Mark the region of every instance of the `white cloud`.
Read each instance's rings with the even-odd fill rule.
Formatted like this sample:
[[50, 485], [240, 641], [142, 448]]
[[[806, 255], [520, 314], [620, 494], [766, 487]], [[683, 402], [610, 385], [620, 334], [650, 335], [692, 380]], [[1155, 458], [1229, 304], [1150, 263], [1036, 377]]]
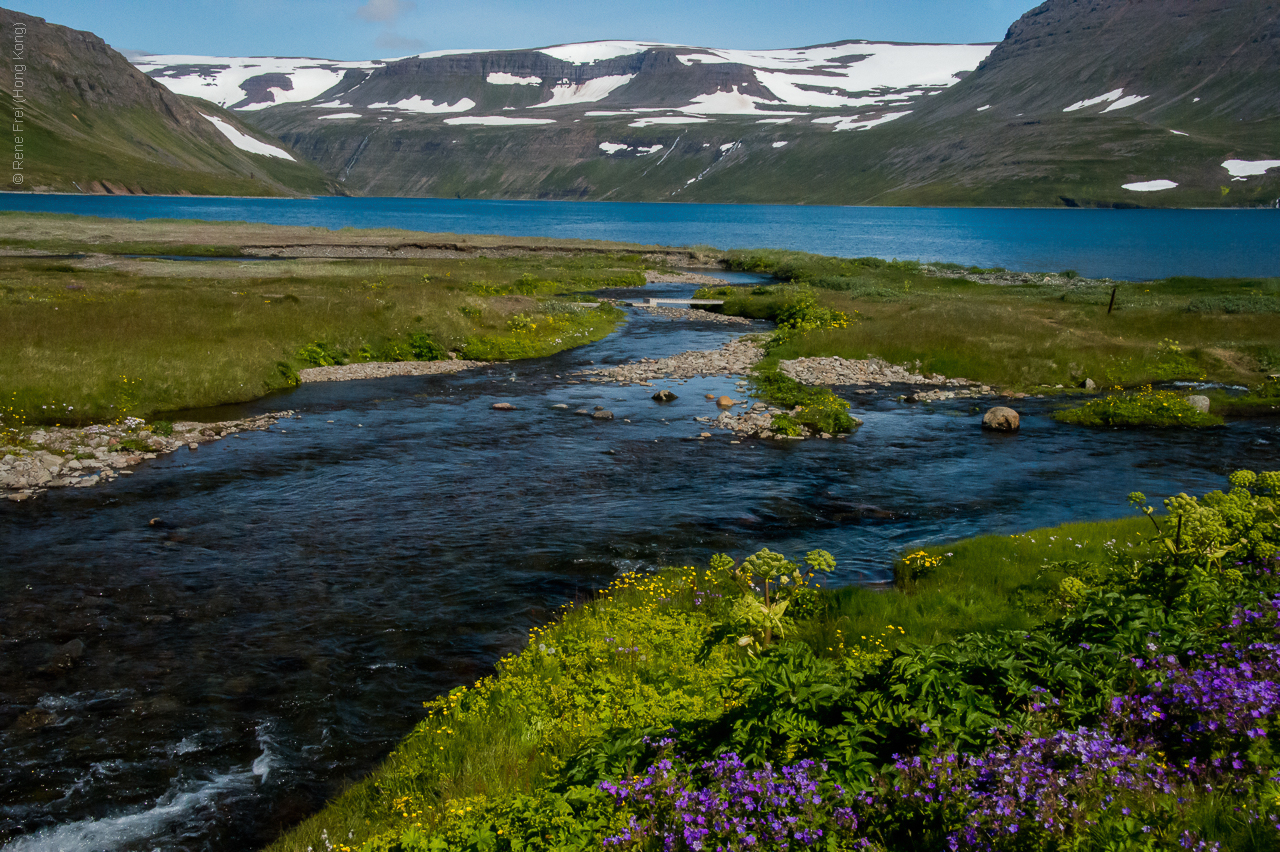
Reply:
[[387, 22], [394, 21], [402, 15], [415, 9], [417, 4], [410, 0], [367, 0], [364, 4], [357, 9], [356, 14], [368, 21], [379, 22]]

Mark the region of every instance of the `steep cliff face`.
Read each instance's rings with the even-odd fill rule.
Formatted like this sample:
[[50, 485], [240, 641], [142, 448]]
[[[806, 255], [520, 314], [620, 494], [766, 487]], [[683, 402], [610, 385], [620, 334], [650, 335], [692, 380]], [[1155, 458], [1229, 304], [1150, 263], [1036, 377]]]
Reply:
[[1073, 206], [1273, 206], [1280, 197], [1280, 168], [1265, 169], [1263, 164], [1280, 161], [1280, 0], [1047, 0], [1012, 25], [1006, 37], [966, 80], [929, 101], [928, 105], [870, 138], [844, 141], [849, 155], [878, 162], [875, 178], [885, 197], [921, 203], [1054, 204]]
[[[325, 191], [331, 182], [312, 164], [297, 161], [279, 142], [244, 125], [239, 119], [212, 105], [191, 102], [138, 71], [130, 62], [95, 35], [47, 23], [43, 19], [0, 8], [0, 26], [7, 34], [22, 30], [25, 57], [20, 101], [23, 111], [26, 153], [23, 181], [4, 188], [127, 193], [190, 192], [265, 194]], [[15, 80], [10, 79], [0, 97], [7, 114], [15, 103]]]
[[[1280, 116], [1280, 3], [1275, 0], [1048, 0], [1012, 24], [1004, 41], [979, 65], [968, 84], [951, 103], [967, 106], [974, 98], [989, 97], [1013, 112], [1050, 114], [1122, 89], [1124, 96], [1096, 103], [1097, 111], [1116, 108], [1122, 97], [1140, 98], [1130, 108], [1135, 115], [1157, 115], [1173, 110], [1191, 120], [1260, 120]], [[1092, 110], [1093, 104], [1073, 111]]]

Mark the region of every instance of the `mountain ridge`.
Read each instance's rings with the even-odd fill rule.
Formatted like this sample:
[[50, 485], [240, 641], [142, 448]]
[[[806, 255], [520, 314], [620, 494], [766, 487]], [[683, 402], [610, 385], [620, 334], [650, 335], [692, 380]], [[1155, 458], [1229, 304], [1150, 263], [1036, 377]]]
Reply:
[[1280, 206], [1280, 0], [1047, 0], [1014, 21], [999, 44], [941, 45], [844, 40], [792, 49], [742, 50], [635, 41], [601, 41], [517, 50], [436, 51], [392, 59], [360, 61], [270, 57], [142, 56], [133, 63], [186, 104], [203, 97], [207, 119], [253, 161], [273, 144], [315, 167], [311, 190], [362, 195], [752, 203], [1019, 206]]
[[[145, 75], [96, 35], [47, 22], [40, 18], [0, 7], [0, 28], [24, 27], [27, 51], [23, 105], [26, 155], [21, 184], [5, 182], [8, 191], [73, 191], [110, 194], [174, 193], [288, 195], [333, 190], [333, 185], [315, 165], [295, 159], [280, 143], [214, 104], [187, 100]], [[11, 114], [15, 104], [15, 86], [0, 89], [0, 108]]]

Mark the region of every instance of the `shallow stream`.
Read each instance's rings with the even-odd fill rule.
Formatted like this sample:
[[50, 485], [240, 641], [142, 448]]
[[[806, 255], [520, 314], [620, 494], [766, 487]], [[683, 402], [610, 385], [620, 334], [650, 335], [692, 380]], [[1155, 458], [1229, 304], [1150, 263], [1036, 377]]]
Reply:
[[[456, 375], [312, 385], [241, 408], [204, 412], [212, 420], [291, 407], [301, 418], [154, 460], [108, 486], [46, 493], [33, 502], [0, 505], [0, 841], [3, 850], [240, 850], [263, 845], [364, 773], [422, 716], [422, 701], [486, 673], [496, 658], [521, 646], [527, 629], [627, 569], [701, 563], [718, 550], [741, 556], [764, 546], [794, 554], [821, 547], [837, 556], [839, 583], [882, 583], [895, 554], [914, 544], [1125, 514], [1130, 490], [1154, 497], [1221, 487], [1231, 468], [1280, 469], [1280, 425], [1248, 420], [1203, 433], [1091, 431], [1053, 423], [1048, 400], [1020, 400], [1024, 428], [1014, 436], [985, 434], [973, 401], [910, 406], [896, 401], [900, 389], [849, 397], [866, 425], [845, 440], [732, 443], [727, 431], [701, 441], [694, 417], [716, 415], [705, 393], [746, 397], [730, 377], [656, 383], [654, 388], [569, 383], [577, 369], [718, 346], [741, 330], [709, 323], [674, 322], [635, 310], [626, 326], [600, 343], [538, 361], [498, 365]], [[571, 412], [600, 404], [616, 419], [600, 422]], [[671, 387], [680, 399], [661, 406], [649, 397], [658, 387]], [[678, 295], [680, 287], [647, 287], [645, 296]]]

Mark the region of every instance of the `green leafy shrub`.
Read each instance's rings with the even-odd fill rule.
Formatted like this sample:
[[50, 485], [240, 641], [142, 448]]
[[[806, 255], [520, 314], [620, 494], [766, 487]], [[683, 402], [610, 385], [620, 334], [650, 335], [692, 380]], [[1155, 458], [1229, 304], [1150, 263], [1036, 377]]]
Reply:
[[1079, 407], [1055, 412], [1054, 417], [1059, 421], [1076, 425], [1093, 426], [1193, 428], [1222, 425], [1223, 419], [1215, 415], [1201, 412], [1192, 406], [1180, 395], [1167, 391], [1158, 391], [1148, 387], [1131, 392], [1118, 391], [1090, 401]]
[[420, 332], [409, 335], [409, 345], [415, 359], [422, 361], [433, 361], [445, 359], [447, 352], [445, 347], [433, 340], [430, 335]]
[[801, 436], [802, 430], [801, 424], [788, 414], [777, 414], [772, 416], [770, 429], [775, 433], [784, 436], [793, 437]]
[[[774, 367], [760, 366], [751, 377], [753, 393], [780, 407], [793, 409], [782, 422], [782, 428], [789, 428], [791, 422], [802, 424], [829, 434], [840, 434], [848, 432], [862, 423], [849, 414], [850, 404], [826, 388], [806, 386], [783, 374]], [[778, 423], [776, 415], [773, 422]]]
[[322, 341], [317, 341], [300, 348], [296, 355], [298, 360], [312, 367], [318, 367], [338, 365], [344, 363], [341, 354], [337, 349]]

